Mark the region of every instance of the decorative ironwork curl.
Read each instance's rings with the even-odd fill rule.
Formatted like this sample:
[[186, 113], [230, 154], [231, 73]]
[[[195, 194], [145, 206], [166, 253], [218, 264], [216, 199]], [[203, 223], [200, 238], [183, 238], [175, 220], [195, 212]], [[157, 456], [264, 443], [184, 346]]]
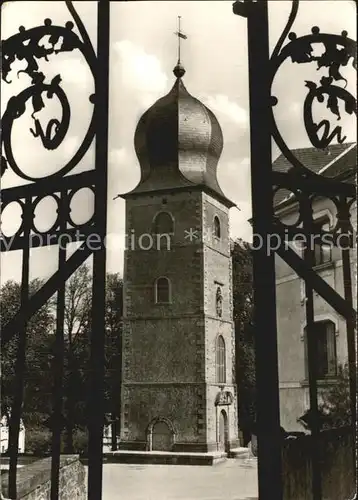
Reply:
[[[29, 216], [29, 220], [31, 220], [30, 230], [32, 235], [31, 246], [45, 246], [49, 244], [55, 244], [57, 241], [55, 237], [61, 235], [60, 226], [61, 219], [68, 228], [68, 238], [74, 241], [82, 241], [94, 225], [94, 212], [90, 214], [85, 222], [81, 223], [76, 223], [71, 216], [72, 211], [71, 204], [74, 196], [83, 189], [89, 189], [94, 196], [95, 192], [93, 185], [86, 186], [78, 186], [64, 192], [61, 195], [57, 193], [45, 194], [35, 196], [27, 208]], [[2, 214], [8, 206], [15, 203], [19, 205], [21, 209], [21, 222], [18, 228], [9, 235], [5, 234], [0, 231], [1, 241], [1, 251], [13, 249], [17, 249], [17, 241], [24, 236], [24, 217], [25, 203], [20, 199], [15, 200], [11, 199], [2, 203]], [[42, 201], [49, 198], [55, 200], [57, 207], [54, 212], [55, 219], [48, 229], [44, 230], [39, 229], [36, 224], [36, 209]], [[36, 241], [36, 237], [41, 238]]]
[[[31, 80], [31, 85], [17, 95], [10, 98], [2, 118], [3, 130], [1, 144], [3, 153], [1, 157], [1, 177], [9, 166], [18, 176], [29, 181], [36, 181], [40, 178], [33, 177], [24, 173], [16, 161], [12, 149], [12, 131], [15, 120], [21, 118], [25, 112], [28, 101], [32, 104], [33, 112], [31, 116], [35, 125], [29, 129], [30, 133], [41, 141], [43, 147], [48, 150], [55, 150], [60, 146], [65, 138], [69, 128], [71, 116], [71, 108], [66, 94], [61, 85], [62, 80], [60, 75], [55, 76], [52, 81], [47, 83], [45, 74], [39, 69], [38, 60], [43, 59], [49, 62], [49, 56], [65, 52], [71, 52], [77, 49], [82, 53], [95, 79], [96, 55], [86, 30], [71, 1], [65, 2], [75, 22], [82, 39], [73, 31], [74, 23], [69, 21], [63, 26], [53, 25], [51, 19], [44, 19], [44, 26], [39, 26], [26, 30], [24, 26], [20, 26], [19, 32], [6, 40], [2, 41], [2, 80], [9, 85], [13, 82], [7, 78], [15, 61], [26, 61], [27, 65], [25, 69], [18, 71], [17, 76], [23, 73], [27, 74]], [[92, 143], [95, 133], [94, 115], [93, 111], [90, 123], [82, 143], [69, 161], [58, 171], [46, 177], [51, 178], [63, 176], [72, 170], [84, 156]], [[36, 114], [45, 108], [44, 97], [50, 99], [57, 98], [62, 110], [61, 119], [51, 118], [44, 129]], [[48, 46], [40, 45], [44, 37], [48, 37]], [[88, 97], [91, 103], [95, 103], [93, 94]]]
[[[273, 195], [274, 205], [278, 205], [278, 209], [274, 210], [274, 220], [276, 224], [283, 224], [281, 220], [283, 216], [279, 214], [279, 210], [280, 204], [290, 199], [294, 199], [298, 200], [303, 193], [298, 189], [293, 189], [289, 191], [281, 186], [275, 186], [273, 189]], [[288, 222], [284, 225], [294, 228], [298, 227], [302, 222], [302, 217], [300, 211], [298, 211], [296, 220]], [[281, 190], [283, 196], [280, 202], [276, 203], [276, 198]]]
[[[10, 200], [1, 204], [1, 208], [2, 220], [4, 217], [4, 212], [7, 207], [11, 205], [11, 204], [20, 206], [21, 210], [21, 221], [18, 228], [17, 229], [13, 231], [11, 235], [6, 235], [4, 234], [2, 229], [0, 229], [0, 240], [3, 241], [7, 241], [7, 240], [11, 241], [11, 238], [13, 238], [17, 235], [19, 235], [23, 233], [24, 229], [24, 219], [23, 215], [25, 206], [25, 202], [21, 199], [16, 199], [18, 200]], [[3, 251], [2, 247], [0, 251]]]
[[91, 195], [95, 196], [95, 192], [93, 186], [87, 186], [85, 187], [81, 187], [78, 189], [71, 190], [68, 194], [68, 198], [67, 219], [67, 223], [72, 227], [76, 229], [81, 229], [85, 227], [93, 225], [94, 221], [94, 212], [90, 213], [86, 221], [82, 223], [77, 223], [73, 220], [71, 204], [75, 195], [79, 192], [83, 190], [88, 190]]
[[[39, 197], [33, 201], [32, 206], [32, 211], [33, 215], [32, 220], [32, 225], [31, 229], [36, 235], [43, 236], [50, 234], [60, 227], [60, 207], [61, 199], [59, 195], [55, 193]], [[55, 211], [56, 216], [54, 221], [48, 229], [44, 231], [40, 230], [36, 225], [36, 215], [35, 211], [39, 204], [46, 199], [53, 199], [56, 203], [56, 213]]]
[[[303, 107], [304, 125], [311, 144], [316, 148], [325, 149], [336, 139], [338, 143], [343, 143], [346, 138], [343, 134], [341, 126], [336, 126], [332, 129], [330, 121], [325, 119], [315, 124], [312, 108], [315, 101], [322, 103], [327, 95], [327, 108], [339, 121], [341, 117], [338, 104], [343, 103], [345, 112], [349, 115], [357, 114], [357, 103], [355, 98], [347, 89], [333, 83], [344, 81], [346, 86], [347, 82], [341, 73], [341, 68], [347, 66], [351, 60], [353, 69], [357, 69], [357, 45], [355, 41], [349, 38], [347, 31], [342, 31], [341, 35], [321, 33], [319, 27], [315, 26], [311, 28], [311, 34], [299, 37], [294, 32], [290, 32], [298, 12], [299, 0], [292, 0], [291, 12], [286, 26], [273, 52], [270, 60], [271, 74], [270, 78], [272, 86], [275, 77], [282, 64], [289, 58], [294, 63], [303, 64], [315, 62], [318, 70], [323, 67], [328, 68], [328, 76], [321, 77], [319, 84], [311, 81], [305, 81], [308, 92]], [[272, 134], [278, 146], [286, 158], [292, 163], [293, 167], [307, 177], [317, 177], [317, 175], [299, 161], [286, 144], [279, 131], [272, 112]], [[313, 45], [320, 44], [326, 48], [321, 55], [314, 55]], [[278, 99], [272, 95], [272, 107], [278, 103]], [[288, 36], [289, 41], [284, 47], [283, 44]], [[323, 130], [321, 139], [317, 134]], [[332, 181], [330, 179], [326, 179], [327, 184]]]
[[[310, 222], [314, 224], [313, 213], [313, 206], [315, 203], [315, 198], [320, 196], [314, 193], [309, 195], [296, 190], [292, 193], [292, 197], [298, 204], [297, 210], [298, 218], [293, 223], [289, 223], [283, 220], [284, 215], [279, 215], [280, 209], [280, 205], [276, 206], [277, 215], [274, 216], [275, 229], [280, 233], [284, 233], [286, 241], [297, 241], [300, 237], [313, 238], [317, 245], [328, 243], [335, 245], [339, 244], [341, 248], [344, 246], [353, 247], [353, 239], [355, 232], [351, 220], [351, 215], [350, 211], [356, 198], [347, 199], [346, 197], [330, 196], [329, 198], [335, 208], [331, 208], [334, 215], [334, 225], [329, 229], [318, 228], [314, 227], [314, 231], [310, 230], [306, 231], [302, 226], [303, 222], [306, 218], [307, 214], [307, 203], [311, 207], [310, 214]], [[343, 237], [348, 241], [343, 245]], [[275, 189], [276, 194], [280, 188]]]

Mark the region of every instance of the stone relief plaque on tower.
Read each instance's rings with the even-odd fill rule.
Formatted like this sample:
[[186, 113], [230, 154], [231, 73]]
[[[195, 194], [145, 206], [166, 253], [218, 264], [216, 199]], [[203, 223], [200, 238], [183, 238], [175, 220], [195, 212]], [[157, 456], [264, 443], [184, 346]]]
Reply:
[[216, 294], [216, 313], [218, 317], [222, 317], [223, 301], [223, 299], [221, 289], [220, 287], [217, 287]]
[[221, 406], [230, 405], [233, 403], [234, 399], [232, 393], [229, 391], [224, 391], [223, 389], [217, 394], [215, 402], [216, 407], [217, 406]]

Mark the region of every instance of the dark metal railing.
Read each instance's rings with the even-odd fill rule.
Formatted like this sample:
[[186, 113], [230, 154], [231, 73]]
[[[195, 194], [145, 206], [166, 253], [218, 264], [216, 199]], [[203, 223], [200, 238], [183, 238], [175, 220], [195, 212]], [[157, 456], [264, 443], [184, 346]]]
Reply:
[[[352, 115], [357, 113], [356, 99], [345, 87], [336, 84], [344, 79], [340, 72], [341, 68], [350, 64], [357, 69], [356, 42], [349, 38], [345, 31], [339, 35], [323, 33], [315, 25], [309, 34], [299, 37], [291, 30], [299, 10], [299, 0], [293, 0], [289, 19], [273, 51], [269, 54], [269, 37], [268, 0], [244, 0], [233, 3], [233, 12], [247, 19], [249, 70], [252, 198], [254, 235], [259, 235], [263, 248], [255, 251], [253, 257], [254, 275], [254, 310], [256, 357], [259, 499], [282, 500], [281, 449], [279, 431], [280, 425], [275, 288], [275, 266], [273, 252], [266, 252], [270, 245], [270, 234], [281, 236], [281, 244], [276, 253], [305, 281], [309, 379], [310, 410], [313, 417], [311, 427], [313, 444], [312, 469], [312, 493], [315, 500], [322, 499], [322, 480], [320, 467], [319, 444], [321, 425], [317, 397], [317, 341], [314, 334], [314, 291], [346, 319], [352, 428], [356, 437], [356, 353], [355, 338], [356, 312], [353, 307], [350, 259], [350, 251], [354, 247], [353, 228], [350, 219], [350, 209], [356, 198], [355, 184], [323, 176], [309, 170], [309, 165], [302, 164], [285, 142], [276, 123], [273, 109], [279, 100], [272, 93], [272, 84], [282, 64], [288, 60], [297, 64], [316, 63], [318, 68], [327, 67], [328, 76], [323, 76], [318, 83], [306, 81], [307, 95], [302, 105], [305, 130], [313, 147], [325, 150], [334, 140], [342, 144], [345, 140], [341, 126], [332, 127], [328, 119], [315, 123], [312, 110], [315, 101], [322, 102], [327, 97], [327, 108], [340, 119], [339, 103], [343, 105], [346, 113]], [[344, 298], [314, 271], [313, 250], [307, 243], [303, 259], [285, 243], [299, 234], [304, 235], [308, 243], [313, 235], [317, 244], [322, 244], [323, 237], [328, 234], [336, 246], [341, 242], [344, 280]], [[327, 197], [336, 207], [336, 226], [331, 230], [318, 234], [313, 223], [313, 199], [316, 195]], [[274, 194], [283, 188], [291, 192], [298, 204], [299, 217], [295, 224], [288, 226], [275, 215]], [[275, 171], [272, 166], [271, 138], [292, 166], [287, 173]], [[322, 44], [325, 50], [319, 55], [314, 55], [314, 44]], [[352, 454], [353, 466], [356, 471], [356, 457], [354, 448]]]
[[[255, 343], [256, 359], [256, 369], [257, 417], [259, 456], [259, 500], [267, 498], [282, 498], [282, 483], [279, 479], [281, 472], [281, 433], [280, 424], [277, 335], [275, 286], [275, 255], [266, 251], [268, 245], [262, 244], [253, 253], [253, 284], [254, 314], [253, 321], [258, 333]], [[256, 12], [247, 16], [249, 48], [249, 83], [251, 155], [252, 215], [254, 235], [260, 235], [263, 242], [267, 242], [272, 231], [271, 222], [274, 214], [272, 200], [271, 136], [269, 132], [271, 123], [269, 78], [270, 70], [267, 2], [262, 2]]]
[[[1, 251], [22, 250], [21, 307], [6, 325], [2, 325], [2, 345], [6, 344], [14, 335], [19, 334], [15, 374], [15, 389], [11, 411], [9, 449], [10, 464], [9, 471], [9, 498], [16, 498], [16, 479], [19, 432], [23, 401], [27, 331], [27, 322], [53, 295], [57, 294], [56, 332], [53, 353], [53, 411], [48, 423], [52, 433], [51, 500], [57, 500], [59, 496], [59, 478], [61, 435], [64, 426], [63, 405], [64, 333], [65, 284], [68, 278], [93, 254], [92, 334], [90, 340], [90, 386], [88, 406], [89, 452], [88, 499], [99, 500], [102, 496], [102, 448], [104, 417], [104, 405], [105, 277], [106, 255], [105, 242], [107, 211], [108, 111], [109, 55], [109, 0], [97, 1], [97, 51], [93, 47], [90, 38], [72, 2], [68, 0], [65, 4], [72, 19], [63, 26], [56, 25], [49, 19], [45, 19], [44, 25], [26, 29], [22, 25], [17, 33], [2, 42], [2, 85], [11, 84], [8, 76], [16, 60], [26, 60], [27, 66], [23, 71], [30, 79], [29, 87], [10, 98], [2, 116], [2, 130], [1, 143], [4, 153], [1, 158], [1, 177], [5, 176], [10, 169], [29, 184], [1, 190], [1, 210], [14, 201], [20, 202], [23, 212], [22, 225], [11, 240], [1, 233]], [[62, 52], [71, 52], [78, 49], [85, 59], [94, 79], [95, 94], [89, 96], [89, 105], [94, 107], [83, 142], [70, 160], [54, 174], [38, 179], [24, 172], [17, 162], [12, 143], [13, 124], [24, 114], [26, 105], [31, 103], [33, 107], [33, 126], [29, 131], [49, 151], [57, 149], [65, 139], [71, 122], [71, 105], [61, 84], [61, 74], [49, 81], [36, 62]], [[65, 231], [68, 243], [76, 241], [82, 244], [68, 259], [65, 244], [58, 245], [58, 269], [35, 294], [29, 297], [29, 277], [30, 247], [56, 245]], [[84, 187], [90, 188], [95, 196], [94, 216], [85, 224], [75, 225], [70, 216], [70, 204], [75, 192]], [[57, 203], [57, 219], [50, 230], [40, 233], [34, 225], [35, 209], [38, 203], [47, 196], [51, 196]], [[52, 118], [44, 128], [35, 114], [44, 107], [44, 96], [58, 101], [62, 111], [61, 119]], [[80, 174], [70, 175], [92, 145], [95, 140], [95, 169]], [[86, 238], [92, 233], [97, 235], [96, 249], [91, 249]], [[48, 36], [49, 44], [45, 46], [39, 43], [44, 36]], [[42, 239], [30, 238], [30, 232], [38, 234]], [[76, 26], [79, 36], [73, 31]], [[62, 39], [60, 49], [57, 43]]]

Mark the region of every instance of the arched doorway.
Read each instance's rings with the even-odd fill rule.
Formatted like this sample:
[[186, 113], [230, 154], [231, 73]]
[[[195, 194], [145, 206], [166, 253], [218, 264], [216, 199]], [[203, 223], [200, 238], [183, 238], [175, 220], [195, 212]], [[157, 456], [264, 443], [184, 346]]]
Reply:
[[227, 415], [225, 410], [221, 410], [219, 418], [219, 434], [218, 447], [220, 451], [223, 451], [228, 452], [228, 445], [229, 447], [228, 438], [228, 420]]
[[151, 422], [148, 428], [148, 449], [151, 451], [172, 451], [174, 443], [175, 435], [173, 427], [170, 421], [164, 418], [158, 418]]

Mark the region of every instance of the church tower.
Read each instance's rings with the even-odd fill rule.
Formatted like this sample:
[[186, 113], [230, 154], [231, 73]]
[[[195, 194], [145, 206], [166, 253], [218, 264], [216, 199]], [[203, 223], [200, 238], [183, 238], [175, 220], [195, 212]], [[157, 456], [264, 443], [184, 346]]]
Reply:
[[135, 189], [123, 196], [126, 202], [126, 228], [127, 240], [124, 269], [124, 312], [121, 439], [120, 449], [189, 452], [227, 451], [238, 445], [237, 415], [238, 409], [235, 376], [235, 345], [233, 321], [232, 282], [229, 230], [229, 209], [235, 205], [226, 198], [217, 181], [217, 166], [223, 147], [222, 131], [214, 114], [203, 104], [188, 93], [183, 83], [184, 69], [179, 62], [174, 71], [175, 81], [171, 91], [149, 108], [139, 120], [135, 134], [135, 148], [141, 169], [141, 180]]

